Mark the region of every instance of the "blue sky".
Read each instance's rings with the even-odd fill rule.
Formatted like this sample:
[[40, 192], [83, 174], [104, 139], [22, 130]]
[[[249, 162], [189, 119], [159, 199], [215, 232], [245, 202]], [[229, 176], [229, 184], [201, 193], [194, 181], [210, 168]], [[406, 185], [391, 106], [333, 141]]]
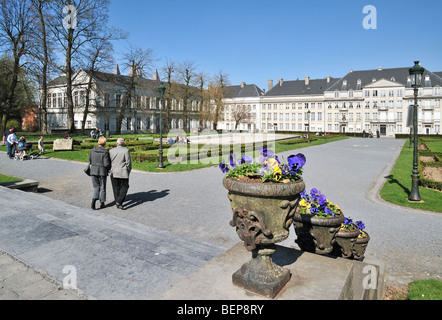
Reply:
[[[280, 77], [286, 80], [303, 79], [307, 74], [312, 79], [329, 76], [338, 77], [344, 76], [350, 69], [357, 70], [375, 69], [380, 66], [388, 68], [413, 66], [413, 60], [420, 60], [423, 66], [432, 71], [442, 71], [442, 1], [438, 0], [308, 0], [253, 1], [247, 0], [228, 1], [208, 0], [165, 0], [161, 1], [141, 0], [111, 0], [110, 13], [110, 25], [129, 31], [129, 39], [114, 44], [117, 62], [122, 51], [131, 47], [151, 48], [157, 60], [154, 65], [159, 69], [164, 65], [166, 58], [178, 62], [189, 60], [194, 62], [200, 70], [212, 76], [221, 70], [228, 75], [232, 84], [253, 83], [267, 90], [267, 79], [273, 79], [275, 83]], [[369, 4], [376, 8], [376, 29], [364, 29], [363, 21], [370, 13], [363, 13], [363, 8]]]

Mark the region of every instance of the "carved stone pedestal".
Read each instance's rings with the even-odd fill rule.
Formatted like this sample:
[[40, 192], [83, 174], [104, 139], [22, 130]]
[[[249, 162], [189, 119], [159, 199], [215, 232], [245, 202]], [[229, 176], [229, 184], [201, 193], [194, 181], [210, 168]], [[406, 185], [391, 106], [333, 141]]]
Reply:
[[265, 249], [263, 250], [252, 250], [252, 259], [246, 263], [237, 271], [232, 276], [232, 280], [233, 284], [244, 289], [267, 297], [274, 298], [277, 294], [286, 284], [290, 279], [290, 271], [275, 264], [272, 260], [272, 254], [276, 249]]

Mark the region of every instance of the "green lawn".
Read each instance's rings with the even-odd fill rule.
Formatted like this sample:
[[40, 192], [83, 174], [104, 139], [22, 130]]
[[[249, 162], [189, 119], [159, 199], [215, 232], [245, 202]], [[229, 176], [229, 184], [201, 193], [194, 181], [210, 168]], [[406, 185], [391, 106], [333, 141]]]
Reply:
[[[418, 203], [408, 201], [408, 196], [411, 189], [411, 176], [413, 156], [413, 148], [409, 148], [409, 144], [406, 142], [397, 160], [380, 193], [380, 195], [384, 200], [403, 206], [412, 208], [438, 212], [442, 212], [442, 193], [439, 191], [420, 187], [419, 189], [422, 201]], [[442, 140], [432, 141], [432, 147], [426, 142], [429, 147], [436, 149], [440, 148], [442, 144]]]
[[[140, 170], [152, 172], [173, 172], [190, 170], [213, 166], [217, 166], [222, 160], [222, 153], [209, 164], [207, 160], [198, 161], [198, 163], [187, 161], [180, 163], [171, 163], [167, 161], [168, 148], [164, 148], [163, 162], [166, 168], [162, 169], [158, 169], [158, 161], [149, 161], [139, 162], [133, 161], [133, 168]], [[276, 152], [282, 152], [335, 141], [348, 138], [341, 136], [329, 136], [319, 137], [313, 136], [310, 144], [304, 139], [299, 138], [275, 143]], [[84, 162], [88, 162], [88, 157], [89, 149], [83, 149], [79, 150], [75, 147], [76, 150], [70, 151], [53, 151], [47, 147], [44, 156], [62, 159]], [[151, 137], [151, 134], [129, 134], [127, 135], [120, 135], [126, 139], [132, 139], [142, 137]], [[39, 139], [40, 134], [24, 134], [28, 141], [35, 141]], [[63, 137], [59, 135], [49, 135], [44, 137], [44, 141], [52, 141]], [[90, 137], [83, 135], [73, 135], [72, 138], [81, 142]], [[155, 150], [137, 151], [137, 153], [154, 154], [158, 154], [158, 149]], [[97, 141], [91, 141], [87, 140], [83, 145], [95, 145]], [[0, 150], [6, 151], [6, 147], [1, 145]], [[144, 140], [150, 144], [153, 140]], [[154, 138], [159, 136], [154, 134]], [[257, 156], [255, 153], [251, 156]]]
[[425, 280], [419, 280], [409, 283], [408, 287], [409, 291], [407, 297], [410, 300], [442, 300], [442, 282], [438, 280], [434, 279], [427, 279]]
[[0, 174], [0, 184], [12, 182], [23, 180], [23, 179], [11, 176], [7, 176], [7, 175]]

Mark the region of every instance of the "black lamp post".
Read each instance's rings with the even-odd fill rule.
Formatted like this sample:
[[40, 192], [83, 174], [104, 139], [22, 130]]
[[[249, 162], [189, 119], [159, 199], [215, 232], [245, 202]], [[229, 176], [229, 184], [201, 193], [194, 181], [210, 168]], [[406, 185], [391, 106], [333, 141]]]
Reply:
[[308, 121], [308, 142], [309, 144], [311, 140], [310, 139], [310, 116], [311, 112], [309, 109], [307, 113]]
[[421, 201], [419, 190], [419, 184], [418, 161], [418, 117], [417, 112], [418, 106], [417, 99], [418, 93], [418, 89], [421, 83], [422, 75], [425, 69], [419, 65], [419, 61], [414, 61], [415, 65], [409, 69], [409, 73], [411, 77], [412, 85], [414, 89], [413, 121], [414, 148], [413, 151], [413, 167], [411, 176], [412, 178], [412, 184], [411, 191], [408, 198], [411, 201]]
[[166, 167], [164, 166], [163, 161], [163, 152], [162, 139], [163, 139], [162, 132], [163, 134], [162, 125], [163, 127], [162, 120], [162, 101], [164, 96], [165, 90], [163, 83], [160, 83], [162, 84], [158, 87], [159, 97], [160, 119], [160, 139], [159, 158], [158, 169], [162, 169]]

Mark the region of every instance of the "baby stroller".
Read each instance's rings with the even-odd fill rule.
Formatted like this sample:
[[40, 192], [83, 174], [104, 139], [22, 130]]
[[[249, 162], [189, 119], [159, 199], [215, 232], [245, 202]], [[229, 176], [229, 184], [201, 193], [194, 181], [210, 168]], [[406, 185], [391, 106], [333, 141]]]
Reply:
[[34, 158], [39, 155], [34, 155], [33, 153], [34, 147], [33, 149], [32, 144], [20, 139], [17, 146], [15, 153], [14, 159], [24, 161], [22, 160], [34, 159]]

